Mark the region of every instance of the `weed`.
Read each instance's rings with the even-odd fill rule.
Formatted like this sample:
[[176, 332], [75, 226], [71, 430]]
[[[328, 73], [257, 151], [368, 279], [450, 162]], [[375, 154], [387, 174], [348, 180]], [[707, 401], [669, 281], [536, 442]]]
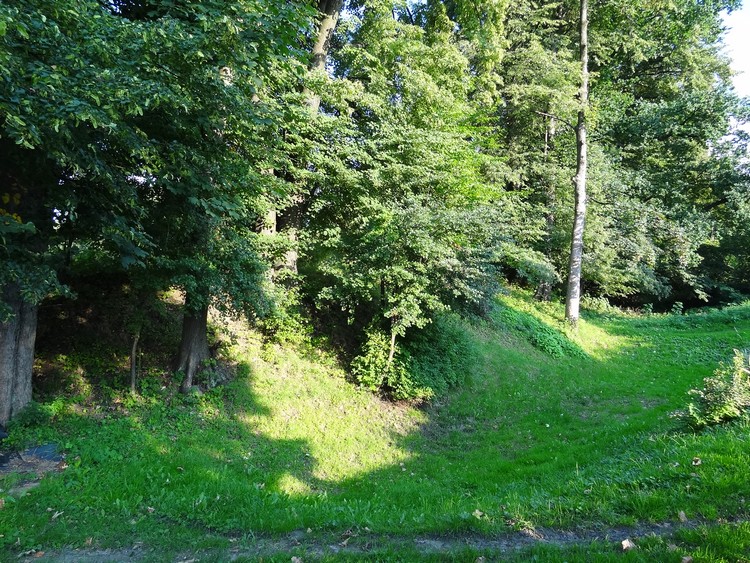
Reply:
[[696, 398], [695, 402], [690, 402], [685, 410], [675, 412], [674, 416], [695, 429], [717, 424], [738, 418], [744, 414], [750, 405], [750, 353], [735, 350], [732, 363], [728, 365], [723, 363], [714, 373], [714, 375], [703, 380], [704, 385], [702, 389], [693, 389], [689, 391], [690, 395]]

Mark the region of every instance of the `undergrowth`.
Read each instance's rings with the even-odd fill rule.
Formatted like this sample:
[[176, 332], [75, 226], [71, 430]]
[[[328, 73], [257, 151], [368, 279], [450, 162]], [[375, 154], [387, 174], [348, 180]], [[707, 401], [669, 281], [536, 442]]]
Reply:
[[352, 374], [356, 382], [368, 390], [382, 393], [388, 397], [399, 400], [423, 401], [444, 395], [448, 390], [461, 384], [474, 369], [478, 355], [473, 341], [465, 330], [465, 323], [457, 315], [444, 313], [423, 329], [410, 334], [405, 343], [398, 346], [393, 359], [389, 362], [389, 339], [382, 331], [375, 329], [369, 330], [361, 355], [354, 359], [351, 366]]
[[531, 312], [520, 309], [516, 302], [515, 307], [501, 306], [494, 315], [496, 322], [506, 329], [521, 334], [534, 346], [545, 353], [555, 358], [560, 358], [565, 356], [579, 358], [585, 357], [585, 352], [561, 331], [554, 328], [541, 320]]
[[750, 352], [734, 350], [733, 361], [729, 364], [722, 363], [712, 376], [703, 379], [703, 389], [692, 389], [688, 392], [695, 398], [695, 402], [690, 402], [684, 410], [675, 411], [674, 416], [694, 429], [699, 430], [705, 427], [718, 424], [739, 418], [745, 415], [750, 407]]

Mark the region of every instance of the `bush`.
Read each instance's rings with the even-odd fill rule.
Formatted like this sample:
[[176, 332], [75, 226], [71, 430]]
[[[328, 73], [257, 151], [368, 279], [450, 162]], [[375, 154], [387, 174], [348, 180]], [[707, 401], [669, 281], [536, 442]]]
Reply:
[[477, 355], [470, 337], [466, 332], [463, 322], [456, 314], [443, 314], [424, 329], [412, 331], [404, 344], [398, 345], [392, 363], [388, 365], [388, 356], [390, 348], [390, 339], [383, 331], [371, 328], [367, 332], [367, 338], [360, 355], [353, 360], [351, 367], [355, 381], [367, 389], [380, 392], [394, 399], [420, 401], [429, 400], [464, 382], [468, 373], [473, 370]]
[[299, 345], [309, 342], [312, 336], [312, 330], [304, 316], [302, 304], [298, 288], [294, 286], [296, 280], [292, 274], [284, 271], [277, 274], [274, 285], [267, 289], [268, 298], [267, 309], [263, 312], [263, 316], [255, 319], [256, 325], [268, 336], [272, 338], [275, 342]]
[[602, 296], [590, 296], [586, 295], [581, 298], [580, 303], [582, 309], [601, 314], [607, 314], [620, 313], [621, 311], [616, 307], [610, 304], [607, 298]]
[[49, 403], [39, 403], [33, 400], [9, 421], [8, 425], [9, 429], [26, 428], [50, 424], [56, 417], [65, 412], [66, 408], [66, 404], [62, 398], [58, 398]]
[[450, 388], [458, 386], [465, 382], [467, 375], [474, 371], [479, 356], [473, 340], [466, 330], [465, 321], [455, 314], [443, 314], [424, 329], [418, 332], [405, 345], [410, 357], [410, 377], [418, 386], [431, 389], [434, 395], [444, 394]]
[[418, 387], [412, 380], [409, 374], [410, 357], [397, 345], [393, 360], [389, 364], [390, 338], [381, 330], [371, 328], [366, 331], [366, 339], [362, 349], [362, 353], [353, 360], [351, 364], [352, 375], [357, 383], [371, 391], [378, 391], [397, 399], [426, 400], [433, 396], [431, 389]]
[[729, 365], [722, 363], [712, 376], [704, 379], [704, 386], [702, 390], [693, 389], [688, 392], [697, 399], [687, 405], [686, 410], [674, 413], [675, 417], [683, 421], [693, 428], [697, 429], [735, 419], [745, 414], [750, 404], [750, 355], [747, 351], [743, 352], [735, 350], [733, 361]]

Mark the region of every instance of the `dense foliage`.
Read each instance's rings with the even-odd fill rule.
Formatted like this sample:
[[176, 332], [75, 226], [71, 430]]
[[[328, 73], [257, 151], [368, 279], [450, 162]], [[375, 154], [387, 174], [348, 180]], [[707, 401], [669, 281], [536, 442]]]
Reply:
[[[587, 296], [666, 311], [676, 300], [690, 305], [731, 302], [750, 292], [750, 186], [746, 133], [737, 128], [749, 117], [748, 101], [733, 93], [728, 62], [721, 52], [721, 12], [737, 8], [737, 0], [614, 1], [592, 5], [589, 32], [590, 99], [584, 108], [577, 98], [579, 66], [577, 1], [354, 0], [309, 2], [150, 0], [10, 0], [0, 4], [0, 276], [6, 320], [54, 294], [72, 293], [78, 275], [116, 274], [144, 302], [157, 291], [177, 286], [185, 295], [185, 323], [177, 368], [185, 371], [184, 389], [210, 353], [205, 335], [208, 306], [253, 317], [272, 316], [265, 326], [280, 330], [303, 309], [345, 349], [359, 382], [398, 397], [427, 397], [458, 380], [435, 372], [408, 350], [424, 350], [425, 329], [449, 310], [485, 315], [498, 288], [507, 280], [534, 287], [541, 299], [559, 295], [565, 281], [573, 214], [572, 178], [576, 165], [575, 117], [585, 111], [589, 130], [589, 212], [584, 236], [583, 287]], [[450, 357], [449, 340], [433, 330], [437, 347]]]

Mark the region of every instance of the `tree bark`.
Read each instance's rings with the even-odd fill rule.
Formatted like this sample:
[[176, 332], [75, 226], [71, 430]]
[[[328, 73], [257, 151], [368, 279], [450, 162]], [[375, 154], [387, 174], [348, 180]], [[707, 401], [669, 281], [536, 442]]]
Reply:
[[[555, 223], [554, 207], [555, 203], [555, 188], [553, 183], [549, 178], [545, 178], [545, 194], [547, 210], [545, 217], [545, 222], [546, 226], [543, 244], [545, 256], [549, 259], [552, 253], [552, 240], [554, 235]], [[545, 123], [544, 142], [544, 160], [546, 165], [555, 131], [555, 118], [549, 114], [544, 116]], [[545, 302], [551, 301], [553, 286], [551, 280], [541, 280], [538, 285], [535, 292], [535, 299]]]
[[389, 354], [387, 361], [387, 371], [390, 371], [394, 358], [396, 349], [396, 339], [397, 335], [395, 331], [392, 330], [391, 333], [390, 345]]
[[192, 300], [189, 294], [186, 299], [182, 330], [181, 342], [175, 367], [175, 371], [181, 371], [184, 375], [180, 391], [186, 393], [190, 391], [193, 385], [194, 376], [198, 373], [206, 360], [210, 358], [210, 352], [207, 337], [207, 326], [208, 306], [202, 306], [197, 309], [190, 305]]
[[[318, 29], [315, 43], [312, 49], [312, 59], [310, 67], [311, 71], [325, 71], [328, 53], [330, 49], [330, 42], [337, 24], [343, 4], [343, 0], [319, 0], [318, 9], [322, 16]], [[320, 105], [320, 96], [308, 92], [307, 105], [313, 113], [317, 113]]]
[[585, 223], [587, 197], [586, 193], [587, 183], [587, 141], [586, 112], [588, 108], [589, 100], [588, 51], [588, 0], [580, 0], [580, 39], [581, 85], [579, 93], [580, 106], [576, 128], [577, 152], [577, 169], [573, 181], [575, 196], [575, 205], [574, 222], [572, 234], [566, 301], [566, 320], [574, 326], [578, 323], [580, 308], [580, 293], [583, 250], [583, 238]]
[[137, 374], [138, 370], [137, 359], [138, 346], [140, 335], [140, 328], [133, 334], [133, 343], [131, 348], [130, 361], [130, 389], [132, 394], [135, 394], [137, 390]]
[[23, 300], [17, 285], [9, 285], [2, 288], [2, 300], [11, 307], [12, 316], [6, 323], [0, 323], [0, 424], [4, 424], [20, 411], [32, 400], [32, 380], [34, 353], [37, 325], [37, 306], [28, 303]]

